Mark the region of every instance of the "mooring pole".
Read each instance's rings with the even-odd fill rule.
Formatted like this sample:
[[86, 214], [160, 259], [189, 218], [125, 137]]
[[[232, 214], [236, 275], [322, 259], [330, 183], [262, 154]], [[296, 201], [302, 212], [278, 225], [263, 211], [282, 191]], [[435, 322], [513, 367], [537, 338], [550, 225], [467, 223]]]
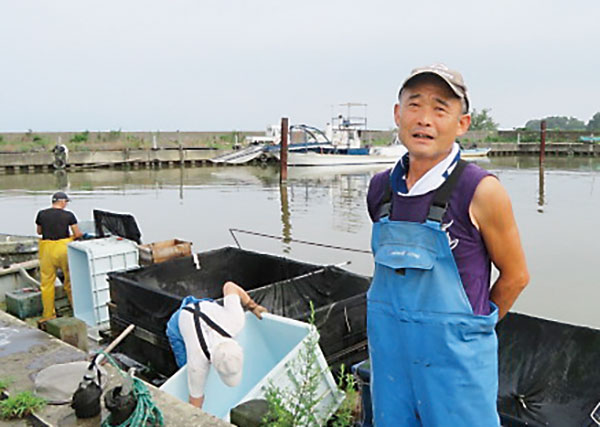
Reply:
[[540, 125], [541, 129], [540, 150], [539, 161], [540, 165], [542, 165], [545, 159], [546, 136], [546, 120], [542, 120]]
[[184, 166], [184, 162], [183, 147], [182, 145], [180, 132], [181, 131], [177, 130], [177, 140], [179, 152], [180, 162], [180, 166], [182, 167]]
[[280, 154], [280, 182], [283, 182], [287, 181], [287, 169], [288, 147], [288, 132], [289, 128], [288, 123], [288, 118], [284, 117], [281, 121], [281, 131]]

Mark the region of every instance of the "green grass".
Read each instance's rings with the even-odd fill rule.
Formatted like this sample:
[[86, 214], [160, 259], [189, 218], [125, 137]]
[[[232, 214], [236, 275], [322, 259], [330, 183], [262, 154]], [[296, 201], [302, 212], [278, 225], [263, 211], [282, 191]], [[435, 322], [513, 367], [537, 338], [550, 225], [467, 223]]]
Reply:
[[3, 391], [7, 389], [13, 382], [12, 378], [7, 378], [5, 379], [0, 379], [0, 391]]
[[7, 398], [7, 399], [0, 401], [0, 418], [7, 419], [11, 419], [22, 418], [42, 408], [46, 405], [46, 401], [43, 399], [34, 395], [29, 391], [23, 391]]

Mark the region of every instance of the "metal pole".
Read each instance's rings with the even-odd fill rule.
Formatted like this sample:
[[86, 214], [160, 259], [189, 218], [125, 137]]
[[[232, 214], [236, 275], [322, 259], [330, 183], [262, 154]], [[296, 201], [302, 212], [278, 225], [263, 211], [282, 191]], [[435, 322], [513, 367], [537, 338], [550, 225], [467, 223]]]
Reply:
[[287, 170], [288, 148], [288, 129], [289, 131], [288, 118], [283, 117], [281, 121], [281, 132], [280, 155], [280, 182], [283, 182], [287, 181]]
[[542, 165], [545, 159], [546, 136], [546, 121], [542, 119], [541, 124], [541, 131], [540, 150], [539, 161], [540, 165]]

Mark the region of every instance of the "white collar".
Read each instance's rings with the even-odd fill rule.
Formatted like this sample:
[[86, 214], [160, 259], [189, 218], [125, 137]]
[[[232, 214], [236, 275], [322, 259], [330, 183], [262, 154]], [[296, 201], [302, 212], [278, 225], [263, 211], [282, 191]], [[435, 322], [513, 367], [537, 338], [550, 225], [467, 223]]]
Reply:
[[453, 170], [460, 158], [460, 146], [455, 142], [452, 147], [452, 149], [448, 156], [441, 161], [428, 171], [408, 190], [406, 184], [406, 176], [409, 166], [409, 155], [408, 153], [399, 159], [390, 174], [392, 189], [400, 196], [409, 197], [422, 195], [436, 189], [442, 185]]

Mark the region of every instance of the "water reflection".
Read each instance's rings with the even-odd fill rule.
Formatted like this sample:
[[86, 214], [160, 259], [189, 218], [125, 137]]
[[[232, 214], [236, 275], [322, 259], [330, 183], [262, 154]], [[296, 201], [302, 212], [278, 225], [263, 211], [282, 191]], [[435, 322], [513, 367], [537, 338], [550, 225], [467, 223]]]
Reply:
[[[53, 191], [68, 189], [74, 199], [70, 207], [80, 219], [91, 219], [92, 209], [131, 213], [137, 218], [145, 243], [178, 237], [193, 242], [195, 252], [234, 244], [228, 229], [238, 228], [281, 237], [282, 240], [246, 235], [238, 237], [243, 248], [283, 255], [296, 259], [323, 264], [336, 264], [351, 260], [350, 270], [370, 275], [374, 266], [370, 254], [299, 244], [296, 239], [362, 250], [369, 250], [371, 223], [367, 215], [365, 199], [369, 181], [373, 175], [386, 167], [320, 168], [290, 168], [286, 185], [280, 186], [277, 168], [240, 167], [177, 168], [121, 170], [87, 170], [58, 175], [53, 173], [3, 175], [0, 181], [0, 207], [4, 232], [34, 235], [34, 212], [48, 205]], [[594, 181], [600, 174], [600, 158], [547, 157], [543, 168], [539, 168], [538, 157], [493, 157], [480, 165], [500, 177], [511, 198], [529, 266], [531, 283], [517, 303], [517, 310], [540, 316], [600, 327], [596, 306], [600, 296], [595, 266], [600, 249], [600, 238], [592, 232], [598, 228], [596, 216], [600, 210], [600, 192]]]
[[545, 192], [544, 173], [544, 164], [542, 163], [539, 167], [538, 193], [538, 212], [543, 213], [544, 209], [544, 196]]
[[292, 227], [291, 226], [289, 205], [288, 202], [288, 193], [287, 184], [284, 182], [280, 184], [280, 195], [281, 215], [283, 242], [283, 252], [287, 254], [291, 253], [291, 249], [290, 242], [292, 237], [291, 232]]

